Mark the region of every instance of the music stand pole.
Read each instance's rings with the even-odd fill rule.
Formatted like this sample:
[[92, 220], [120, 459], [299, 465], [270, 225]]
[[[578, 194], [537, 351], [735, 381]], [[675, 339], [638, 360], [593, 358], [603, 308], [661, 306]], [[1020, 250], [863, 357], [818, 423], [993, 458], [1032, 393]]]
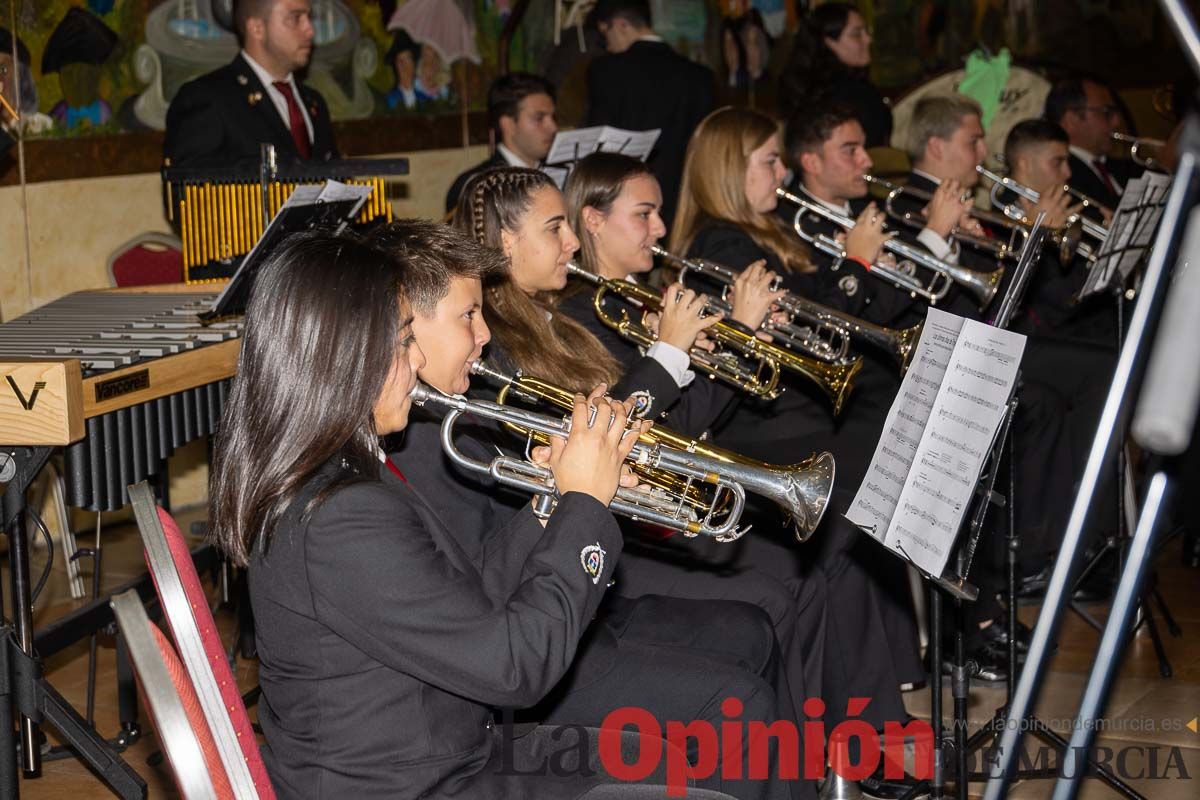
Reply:
[[[998, 759], [992, 765], [983, 800], [999, 800], [1005, 795], [1012, 777], [1012, 769], [1023, 734], [1022, 723], [1030, 713], [1048, 663], [1049, 644], [1057, 632], [1066, 604], [1066, 594], [1079, 559], [1083, 532], [1090, 515], [1102, 472], [1123, 437], [1131, 408], [1134, 388], [1140, 384], [1153, 327], [1166, 293], [1170, 269], [1178, 249], [1178, 224], [1195, 199], [1194, 179], [1197, 173], [1196, 153], [1190, 149], [1181, 158], [1152, 250], [1141, 293], [1130, 320], [1128, 333], [1122, 349], [1067, 527], [1063, 542], [1031, 640], [1024, 670], [1016, 688], [1000, 739]], [[1189, 120], [1189, 141], [1197, 141], [1197, 120]]]

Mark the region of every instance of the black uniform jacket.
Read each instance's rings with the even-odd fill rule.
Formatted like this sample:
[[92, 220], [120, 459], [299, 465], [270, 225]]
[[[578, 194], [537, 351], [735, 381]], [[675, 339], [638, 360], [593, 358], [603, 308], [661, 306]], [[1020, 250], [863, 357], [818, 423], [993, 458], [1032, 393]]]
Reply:
[[[912, 298], [883, 280], [871, 275], [857, 262], [846, 260], [834, 271], [835, 258], [815, 247], [809, 247], [810, 258], [824, 277], [799, 288], [812, 288], [821, 292], [823, 297], [808, 297], [831, 306], [830, 299], [837, 303], [836, 307], [862, 319], [886, 326], [894, 325], [916, 311], [923, 311], [915, 307]], [[831, 237], [843, 232], [839, 225], [813, 214], [806, 214], [803, 223], [806, 231]], [[796, 208], [782, 201], [777, 211], [789, 226], [793, 224]], [[864, 198], [850, 202], [850, 215], [854, 220], [866, 207], [869, 200]], [[819, 203], [797, 180], [788, 190], [815, 203]], [[844, 301], [834, 292], [845, 295]]]
[[[737, 397], [737, 393], [727, 385], [696, 372], [694, 380], [686, 387], [680, 388], [672, 377], [656, 360], [642, 356], [639, 348], [602, 322], [594, 309], [592, 290], [566, 293], [557, 307], [588, 329], [622, 365], [625, 374], [610, 393], [615, 398], [624, 399], [634, 392], [652, 404], [645, 418], [656, 420], [679, 432], [698, 437], [716, 424]], [[605, 297], [602, 305], [607, 311], [622, 302], [617, 298]], [[636, 319], [639, 313], [630, 306], [629, 312]]]
[[448, 191], [445, 203], [447, 213], [454, 211], [457, 206], [460, 196], [468, 181], [475, 175], [490, 169], [509, 166], [507, 162], [501, 153], [497, 150], [489, 158], [460, 174], [455, 180]]
[[675, 209], [687, 144], [694, 129], [715, 106], [715, 83], [712, 71], [683, 57], [663, 41], [637, 41], [622, 53], [602, 55], [593, 60], [588, 69], [588, 110], [586, 115], [587, 125], [609, 125], [636, 131], [660, 128], [661, 133], [648, 162], [660, 184], [664, 201], [662, 214], [669, 227]]
[[[1120, 195], [1109, 189], [1097, 173], [1081, 159], [1072, 153], [1067, 161], [1071, 172], [1069, 184], [1072, 188], [1103, 205], [1111, 211], [1115, 211], [1120, 201]], [[1107, 158], [1104, 163], [1114, 181], [1123, 187], [1130, 181], [1140, 176], [1144, 170], [1129, 159], [1119, 159]], [[1102, 222], [1103, 217], [1097, 209], [1090, 207], [1083, 211], [1091, 219]]]
[[266, 761], [280, 797], [425, 797], [452, 790], [457, 780], [483, 770], [493, 746], [490, 706], [531, 706], [553, 687], [571, 663], [579, 640], [599, 604], [622, 548], [620, 532], [608, 509], [586, 494], [567, 493], [545, 528], [527, 511], [517, 514], [496, 537], [477, 568], [433, 508], [414, 489], [380, 464], [378, 474], [336, 489], [303, 518], [308, 501], [333, 480], [349, 477], [346, 468], [331, 462], [311, 480], [283, 518], [266, 553], [254, 556], [249, 571], [251, 600], [255, 614], [263, 696], [258, 713], [271, 749]]
[[[279, 163], [284, 164], [300, 159], [291, 134], [268, 93], [274, 88], [265, 87], [240, 53], [231, 63], [182, 86], [168, 108], [163, 156], [174, 166], [217, 166], [257, 164], [260, 158], [260, 144], [267, 143], [274, 145]], [[322, 97], [316, 91], [297, 82], [300, 95], [312, 124], [311, 161], [323, 161], [338, 157], [329, 112]]]
[[[959, 265], [983, 273], [991, 272], [1003, 265], [1006, 269], [1004, 279], [990, 305], [982, 312], [979, 307], [979, 300], [956, 283], [951, 285], [946, 295], [935, 305], [939, 309], [971, 319], [986, 319], [998, 308], [1012, 270], [1007, 268], [1015, 262], [997, 263], [995, 258], [981, 250], [959, 242]], [[916, 239], [921, 229], [890, 219], [888, 228], [896, 231], [901, 239], [911, 245], [925, 249], [924, 245]], [[918, 200], [909, 195], [900, 195], [893, 204], [897, 212], [907, 212], [919, 218], [922, 210], [928, 203], [923, 200]], [[912, 173], [905, 182], [906, 186], [932, 195], [938, 188], [937, 184], [921, 175]], [[917, 273], [927, 285], [930, 277], [930, 271], [918, 266]], [[1008, 232], [1001, 230], [989, 231], [990, 236], [1006, 238]]]

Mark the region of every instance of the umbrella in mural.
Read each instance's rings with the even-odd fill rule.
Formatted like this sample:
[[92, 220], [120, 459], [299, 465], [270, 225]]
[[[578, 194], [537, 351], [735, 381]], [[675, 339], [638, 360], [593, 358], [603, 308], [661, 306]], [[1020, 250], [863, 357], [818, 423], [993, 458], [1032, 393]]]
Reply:
[[474, 27], [466, 18], [457, 3], [444, 0], [408, 0], [394, 12], [386, 27], [389, 31], [404, 30], [413, 40], [431, 46], [446, 65], [463, 58], [475, 64], [481, 64], [481, 58], [475, 42], [476, 33]]

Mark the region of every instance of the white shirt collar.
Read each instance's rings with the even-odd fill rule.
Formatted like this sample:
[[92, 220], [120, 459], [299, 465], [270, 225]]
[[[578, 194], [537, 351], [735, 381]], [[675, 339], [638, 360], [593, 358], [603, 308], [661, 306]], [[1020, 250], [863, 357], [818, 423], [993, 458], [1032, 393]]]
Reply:
[[1076, 145], [1069, 145], [1069, 152], [1081, 160], [1086, 164], [1090, 166], [1097, 160], [1103, 163], [1106, 160], [1104, 155], [1098, 156]]
[[514, 167], [536, 168], [537, 164], [532, 164], [526, 163], [523, 159], [508, 148], [503, 143], [497, 144], [497, 149], [509, 166]]
[[651, 33], [639, 37], [636, 41], [661, 42], [665, 41], [661, 36]]
[[912, 168], [912, 174], [919, 176], [937, 185], [941, 184], [942, 180], [931, 174], [916, 168]]
[[[260, 64], [255, 60], [243, 49], [241, 55], [249, 65], [265, 88], [270, 88], [277, 80]], [[283, 80], [295, 87], [295, 83], [293, 73], [289, 72]]]
[[847, 216], [851, 216], [850, 206], [849, 202], [845, 202], [840, 205], [823, 199], [818, 197], [810, 191], [802, 184], [800, 187], [801, 191], [810, 198], [826, 208]]

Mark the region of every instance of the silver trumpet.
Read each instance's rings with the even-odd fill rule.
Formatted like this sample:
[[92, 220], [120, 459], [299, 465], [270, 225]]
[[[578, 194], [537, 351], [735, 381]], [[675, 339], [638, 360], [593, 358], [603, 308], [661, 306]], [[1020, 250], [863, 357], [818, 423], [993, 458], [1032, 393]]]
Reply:
[[[877, 262], [870, 268], [870, 274], [881, 278], [916, 297], [923, 297], [931, 306], [943, 299], [953, 284], [957, 284], [970, 293], [978, 302], [981, 309], [986, 308], [995, 296], [1004, 273], [1003, 267], [986, 273], [941, 261], [922, 248], [909, 245], [895, 238], [884, 241], [883, 249], [893, 254], [902, 262], [929, 270], [933, 274], [927, 284], [900, 267]], [[845, 257], [844, 247], [835, 238], [822, 234], [809, 232], [804, 226], [805, 214], [815, 215], [848, 230], [855, 226], [855, 220], [815, 202], [810, 201], [779, 188], [775, 191], [781, 198], [798, 207], [792, 226], [801, 238], [812, 246], [836, 258]]]
[[1161, 170], [1162, 166], [1155, 157], [1145, 155], [1140, 151], [1144, 148], [1155, 149], [1160, 152], [1165, 145], [1163, 140], [1140, 137], [1114, 131], [1111, 136], [1114, 141], [1128, 147], [1130, 159], [1143, 168], [1154, 170]]
[[[1003, 215], [972, 207], [969, 214], [978, 221], [1009, 232], [1007, 239], [973, 235], [962, 231], [954, 231], [953, 236], [960, 243], [987, 254], [998, 260], [1017, 260], [1022, 250], [1028, 229], [1018, 225]], [[895, 200], [906, 195], [927, 205], [934, 197], [930, 192], [895, 183], [871, 174], [864, 174], [864, 180], [885, 190], [884, 209], [888, 216], [911, 227], [922, 228], [927, 224], [922, 215], [907, 211], [901, 211], [895, 208]]]
[[[1093, 248], [1080, 240], [1084, 233], [1101, 244], [1107, 237], [1109, 229], [1082, 214], [1078, 213], [1070, 216], [1063, 227], [1052, 232], [1050, 239], [1059, 249], [1060, 258], [1066, 263], [1077, 253], [1085, 258], [1094, 259], [1095, 255]], [[978, 164], [976, 171], [992, 183], [989, 193], [990, 203], [1015, 223], [1026, 227], [1031, 226], [1024, 209], [1017, 203], [1005, 202], [1000, 193], [1006, 190], [1019, 197], [1034, 203], [1040, 202], [1041, 193], [1007, 176], [1003, 176]], [[1067, 185], [1063, 189], [1086, 207], [1100, 207], [1097, 202]]]
[[[652, 450], [662, 449], [676, 454], [687, 462], [715, 465], [714, 472], [736, 481], [746, 490], [772, 501], [784, 511], [792, 522], [795, 535], [802, 542], [808, 539], [818, 526], [827, 506], [835, 475], [835, 458], [828, 452], [814, 453], [800, 462], [792, 464], [773, 464], [749, 458], [656, 424], [639, 436], [639, 445]], [[472, 367], [472, 374], [483, 376], [500, 388], [496, 403], [505, 404], [511, 395], [532, 403], [547, 403], [563, 411], [573, 409], [574, 393], [533, 376], [506, 374], [478, 360]], [[643, 481], [676, 499], [671, 508], [683, 503], [705, 511], [706, 515], [725, 512], [719, 499], [685, 474], [671, 470], [670, 465], [661, 468], [632, 461], [631, 468]], [[518, 425], [509, 427], [526, 436], [533, 435], [529, 430]]]
[[[774, 339], [793, 349], [799, 349], [825, 361], [833, 363], [844, 363], [850, 359], [850, 341], [842, 326], [832, 324], [830, 319], [819, 319], [805, 309], [783, 308], [786, 298], [776, 303], [794, 319], [792, 323], [772, 323], [768, 315], [761, 326], [763, 330], [771, 332]], [[719, 299], [709, 298], [715, 310], [722, 312], [728, 317], [732, 311], [732, 304], [727, 297], [738, 274], [725, 266], [703, 259], [690, 259], [675, 255], [658, 245], [651, 245], [651, 252], [679, 270], [679, 281], [686, 284], [687, 273], [695, 273], [706, 277], [720, 285], [722, 289]], [[778, 289], [776, 285], [771, 287], [772, 291]]]
[[[904, 330], [889, 329], [816, 302], [795, 293], [788, 293], [775, 304], [790, 317], [791, 322], [773, 323], [768, 316], [762, 328], [789, 347], [798, 347], [831, 362], [846, 362], [851, 340], [864, 342], [890, 354], [904, 371], [919, 339], [923, 322]], [[725, 293], [733, 284], [737, 274], [727, 267], [705, 259], [689, 259], [674, 255], [654, 244], [650, 250], [680, 270], [680, 282], [685, 282], [687, 272], [695, 272], [723, 286], [722, 300], [727, 304]]]
[[[708, 535], [723, 543], [739, 539], [748, 529], [738, 528], [745, 501], [745, 489], [742, 484], [724, 473], [730, 472], [729, 465], [713, 459], [660, 446], [647, 446], [638, 442], [629, 458], [631, 465], [673, 472], [687, 481], [715, 485], [718, 500], [727, 509], [715, 520], [717, 503], [704, 515], [680, 500], [658, 490], [619, 488], [610, 505], [611, 511], [635, 520], [658, 525], [690, 535]], [[419, 383], [412, 392], [413, 403], [439, 405], [447, 410], [441, 426], [441, 444], [448, 457], [461, 468], [489, 475], [499, 483], [536, 496], [535, 513], [544, 518], [552, 512], [558, 498], [551, 469], [528, 460], [501, 455], [487, 462], [468, 457], [454, 444], [454, 427], [460, 416], [467, 413], [513, 425], [544, 436], [568, 436], [570, 429], [569, 418], [556, 418], [486, 401], [447, 395]], [[829, 482], [832, 489], [833, 465], [829, 455]]]

